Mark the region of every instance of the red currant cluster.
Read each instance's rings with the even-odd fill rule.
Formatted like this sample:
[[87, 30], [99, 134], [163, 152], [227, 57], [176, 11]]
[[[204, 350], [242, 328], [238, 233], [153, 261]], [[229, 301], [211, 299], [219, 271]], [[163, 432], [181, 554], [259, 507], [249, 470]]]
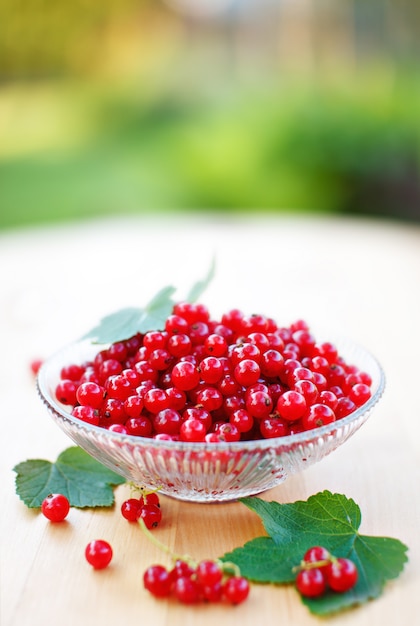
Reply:
[[143, 578], [145, 588], [154, 596], [158, 598], [165, 598], [172, 596], [182, 603], [187, 604], [192, 604], [200, 601], [217, 602], [224, 600], [233, 604], [239, 604], [246, 600], [249, 594], [250, 588], [248, 581], [238, 574], [230, 574], [226, 576], [226, 570], [224, 565], [212, 560], [203, 560], [196, 565], [182, 559], [177, 559], [173, 568], [168, 569], [161, 565], [152, 565], [145, 572]]
[[318, 597], [324, 594], [328, 588], [337, 593], [343, 593], [353, 588], [357, 581], [358, 577], [358, 571], [355, 564], [351, 560], [344, 558], [338, 558], [330, 554], [328, 550], [321, 546], [315, 546], [307, 550], [300, 565], [296, 568], [298, 572], [296, 579], [296, 586], [298, 590], [303, 596], [310, 597]]
[[287, 327], [278, 326], [274, 320], [261, 315], [246, 316], [237, 309], [229, 311], [218, 320], [211, 319], [207, 308], [198, 304], [181, 303], [175, 305], [162, 330], [138, 334], [124, 341], [115, 342], [98, 353], [93, 360], [82, 365], [71, 364], [62, 368], [56, 396], [61, 403], [72, 406], [72, 415], [91, 424], [124, 434], [192, 442], [210, 442], [248, 440], [284, 436], [320, 427], [350, 414], [370, 398], [372, 381], [369, 374], [346, 362], [331, 342], [317, 342], [307, 324], [300, 320]]
[[139, 498], [130, 498], [124, 501], [121, 506], [121, 515], [127, 520], [131, 522], [136, 522], [142, 519], [147, 528], [151, 529], [158, 526], [162, 518], [162, 512], [160, 506], [159, 498], [157, 492], [151, 492], [149, 493], [145, 493]]

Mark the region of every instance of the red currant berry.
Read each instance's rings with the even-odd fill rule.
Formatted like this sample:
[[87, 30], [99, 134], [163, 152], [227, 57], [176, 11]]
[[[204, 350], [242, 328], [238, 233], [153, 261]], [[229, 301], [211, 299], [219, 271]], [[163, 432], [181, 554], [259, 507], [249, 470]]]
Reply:
[[369, 399], [371, 395], [371, 391], [369, 386], [363, 383], [357, 383], [350, 390], [348, 395], [350, 400], [354, 402], [357, 407], [361, 406]]
[[108, 350], [108, 354], [110, 358], [115, 359], [123, 363], [127, 358], [127, 349], [126, 344], [122, 341], [118, 342], [112, 343]]
[[144, 504], [152, 504], [156, 506], [160, 507], [160, 501], [159, 496], [157, 492], [153, 491], [154, 492], [146, 493], [143, 497]]
[[144, 416], [129, 418], [125, 423], [129, 435], [144, 437], [150, 437], [153, 430], [153, 426], [151, 421], [148, 417]]
[[335, 412], [337, 419], [340, 419], [349, 415], [356, 410], [357, 406], [349, 397], [344, 396], [338, 399], [336, 407]]
[[89, 564], [95, 569], [103, 569], [108, 566], [112, 559], [113, 553], [111, 545], [107, 542], [103, 540], [93, 540], [86, 546], [85, 553], [85, 557]]
[[83, 406], [75, 406], [72, 410], [71, 415], [84, 422], [91, 425], [98, 426], [100, 423], [100, 419], [98, 411], [88, 406]]
[[182, 411], [185, 407], [187, 402], [187, 397], [185, 392], [181, 390], [171, 386], [171, 387], [166, 388], [166, 393], [169, 400], [169, 407], [178, 411]]
[[168, 339], [168, 335], [166, 332], [158, 331], [149, 331], [144, 334], [143, 340], [143, 345], [148, 349], [149, 353], [157, 349], [163, 349], [166, 347]]
[[153, 418], [153, 425], [156, 433], [162, 433], [170, 435], [175, 435], [179, 434], [179, 432], [182, 420], [179, 412], [169, 408], [163, 410], [156, 414]]
[[149, 591], [154, 597], [159, 598], [169, 597], [172, 585], [172, 581], [170, 573], [164, 566], [158, 565], [152, 565], [145, 570], [143, 577], [143, 582], [145, 589]]
[[203, 344], [205, 340], [209, 335], [210, 333], [208, 325], [202, 321], [198, 321], [193, 323], [190, 327], [189, 331], [189, 335], [192, 342], [193, 346], [197, 346]]
[[201, 421], [204, 424], [206, 432], [209, 430], [212, 425], [212, 416], [208, 411], [203, 408], [199, 407], [190, 407], [185, 409], [182, 415], [182, 420], [185, 421], [192, 419]]
[[43, 501], [41, 506], [41, 510], [43, 514], [46, 518], [52, 522], [62, 522], [66, 518], [68, 514], [70, 509], [70, 505], [69, 501], [65, 495], [59, 494], [49, 494]]
[[260, 432], [262, 437], [267, 439], [272, 438], [287, 436], [289, 433], [289, 426], [287, 421], [281, 418], [272, 417], [268, 417], [261, 420], [259, 424]]
[[182, 423], [180, 429], [180, 440], [187, 442], [199, 442], [205, 440], [205, 436], [207, 432], [205, 425], [202, 420], [196, 419], [188, 419]]
[[179, 389], [185, 391], [193, 390], [200, 382], [200, 375], [196, 365], [188, 361], [180, 361], [174, 365], [171, 376], [173, 385]]
[[141, 382], [146, 381], [151, 381], [156, 383], [158, 379], [158, 371], [151, 367], [147, 360], [139, 360], [134, 366], [134, 368], [137, 373], [139, 377]]
[[133, 522], [137, 521], [140, 515], [141, 509], [143, 505], [142, 499], [134, 498], [130, 498], [122, 503], [121, 508], [121, 513], [124, 518], [129, 521]]
[[272, 412], [273, 406], [273, 402], [271, 397], [269, 393], [264, 391], [255, 391], [247, 395], [246, 402], [246, 409], [250, 415], [258, 419], [266, 418]]
[[331, 556], [328, 550], [322, 546], [313, 546], [306, 551], [302, 560], [307, 563], [312, 563], [322, 561], [329, 561]]
[[197, 602], [200, 598], [200, 591], [199, 586], [196, 580], [188, 576], [181, 576], [175, 580], [174, 586], [173, 588], [175, 597], [183, 604], [193, 604]]
[[119, 423], [115, 423], [108, 426], [107, 428], [110, 432], [114, 433], [125, 434], [129, 434], [128, 427], [127, 429], [125, 425]]
[[144, 504], [140, 511], [140, 517], [143, 521], [147, 529], [151, 529], [157, 527], [161, 521], [162, 517], [162, 512], [159, 506], [155, 504]]
[[204, 344], [206, 353], [213, 356], [218, 357], [224, 356], [227, 353], [228, 345], [225, 337], [220, 334], [210, 334], [205, 340]]
[[208, 386], [210, 387], [205, 387], [198, 391], [196, 399], [198, 405], [210, 412], [215, 411], [221, 408], [223, 404], [224, 399], [222, 394], [217, 388]]
[[231, 442], [240, 441], [240, 432], [234, 424], [230, 423], [223, 423], [218, 426], [216, 432], [219, 438], [219, 441]]
[[55, 391], [55, 395], [58, 401], [63, 404], [73, 406], [77, 403], [77, 399], [76, 394], [78, 386], [76, 381], [67, 380], [61, 380], [56, 387]]
[[198, 581], [200, 585], [205, 586], [212, 586], [222, 580], [223, 573], [221, 568], [215, 561], [209, 560], [203, 560], [197, 565], [196, 572], [196, 576]]
[[143, 397], [144, 406], [150, 413], [155, 414], [169, 407], [170, 401], [168, 396], [165, 390], [158, 388], [152, 388], [145, 393]]
[[260, 363], [261, 371], [262, 375], [270, 378], [274, 378], [278, 376], [282, 373], [284, 366], [284, 358], [278, 350], [274, 349], [268, 349], [262, 354]]
[[302, 394], [305, 399], [307, 406], [309, 406], [317, 401], [319, 394], [318, 388], [314, 383], [309, 380], [303, 379], [299, 379], [294, 385], [293, 389], [298, 392]]
[[332, 590], [339, 593], [343, 593], [349, 590], [356, 584], [358, 577], [358, 571], [356, 565], [351, 560], [344, 558], [338, 558], [331, 563], [326, 571], [326, 575], [328, 584]]
[[144, 403], [142, 397], [138, 395], [130, 395], [124, 402], [124, 410], [126, 414], [129, 418], [136, 418], [140, 417], [143, 409]]
[[276, 411], [284, 420], [293, 421], [300, 419], [307, 412], [307, 404], [304, 396], [296, 391], [290, 390], [284, 392], [279, 398], [276, 405]]
[[226, 373], [223, 377], [219, 382], [217, 386], [220, 392], [225, 396], [231, 396], [236, 394], [240, 391], [241, 387], [230, 373]]
[[242, 396], [238, 395], [234, 395], [225, 398], [223, 404], [223, 410], [226, 415], [229, 416], [234, 412], [240, 409], [245, 409], [245, 400]]
[[258, 347], [254, 344], [250, 342], [246, 342], [238, 345], [234, 345], [230, 352], [230, 357], [233, 365], [236, 366], [242, 361], [246, 359], [255, 360], [258, 364], [260, 361], [261, 353]]
[[104, 425], [107, 427], [111, 423], [125, 423], [127, 416], [124, 409], [124, 402], [116, 398], [106, 398], [102, 406], [101, 411], [102, 416], [104, 420]]
[[222, 582], [217, 582], [212, 585], [206, 585], [204, 586], [200, 585], [200, 589], [202, 597], [205, 601], [214, 603], [221, 601], [223, 594], [223, 586]]
[[[106, 380], [104, 385], [106, 393], [107, 398], [113, 398], [125, 401], [128, 397], [134, 393], [134, 389], [132, 384], [128, 377], [122, 374], [111, 376]], [[139, 375], [134, 371], [137, 380]]]
[[236, 427], [240, 433], [244, 433], [249, 432], [252, 428], [254, 424], [254, 419], [249, 413], [249, 412], [244, 409], [238, 409], [231, 414], [229, 418], [230, 423]]
[[217, 357], [213, 356], [210, 356], [203, 359], [200, 364], [199, 368], [200, 372], [200, 376], [203, 381], [210, 384], [214, 384], [218, 382], [222, 377], [224, 373], [224, 368], [221, 361]]
[[329, 406], [324, 404], [316, 403], [309, 407], [308, 411], [302, 419], [302, 423], [305, 430], [309, 430], [323, 426], [331, 423], [336, 420], [336, 416], [333, 410]]
[[233, 604], [239, 604], [243, 602], [247, 599], [250, 590], [250, 586], [247, 580], [240, 576], [232, 576], [224, 583], [223, 588], [223, 594], [227, 601]]
[[320, 570], [325, 575], [327, 569], [330, 563], [331, 556], [328, 550], [322, 546], [314, 546], [309, 548], [304, 555], [303, 560], [306, 563], [317, 563]]
[[43, 360], [41, 359], [33, 359], [30, 363], [30, 369], [33, 375], [36, 376], [38, 373], [43, 363]]
[[258, 381], [261, 372], [260, 367], [256, 361], [252, 359], [247, 358], [240, 361], [236, 366], [233, 373], [234, 377], [239, 384], [245, 386], [243, 387], [248, 387], [254, 384]]
[[315, 351], [317, 356], [324, 357], [330, 364], [335, 363], [338, 357], [338, 352], [336, 348], [332, 343], [328, 342], [324, 342], [324, 343], [315, 345]]
[[190, 577], [194, 574], [195, 570], [188, 562], [181, 559], [177, 559], [170, 573], [172, 581], [174, 581], [178, 578], [183, 577]]
[[165, 323], [165, 329], [169, 335], [177, 334], [181, 333], [182, 334], [188, 334], [189, 325], [186, 319], [179, 315], [173, 314], [168, 316]]
[[192, 343], [190, 337], [186, 334], [178, 334], [170, 336], [168, 340], [167, 349], [170, 354], [175, 357], [178, 358], [185, 356], [191, 353], [192, 347]]
[[337, 397], [332, 391], [328, 390], [325, 390], [318, 394], [317, 403], [325, 404], [330, 407], [334, 412], [336, 408], [338, 399], [337, 398]]
[[117, 375], [121, 373], [123, 369], [123, 367], [119, 361], [115, 359], [107, 359], [99, 366], [98, 374], [100, 382], [104, 383], [110, 376]]
[[174, 359], [174, 357], [170, 354], [168, 350], [161, 348], [152, 351], [149, 356], [148, 359], [149, 364], [156, 370], [162, 371], [166, 370], [170, 366]]
[[324, 575], [320, 569], [315, 567], [313, 568], [300, 570], [296, 578], [296, 586], [298, 590], [303, 596], [312, 598], [322, 596], [326, 590], [326, 583]]

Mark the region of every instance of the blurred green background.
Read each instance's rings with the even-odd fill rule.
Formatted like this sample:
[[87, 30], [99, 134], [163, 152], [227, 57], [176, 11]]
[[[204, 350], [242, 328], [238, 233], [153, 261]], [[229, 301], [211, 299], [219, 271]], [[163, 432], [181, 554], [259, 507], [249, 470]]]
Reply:
[[94, 216], [165, 211], [218, 211], [226, 213], [265, 211], [333, 212], [420, 221], [420, 4], [415, 0], [205, 0], [23, 0], [2, 0], [0, 7], [0, 229]]

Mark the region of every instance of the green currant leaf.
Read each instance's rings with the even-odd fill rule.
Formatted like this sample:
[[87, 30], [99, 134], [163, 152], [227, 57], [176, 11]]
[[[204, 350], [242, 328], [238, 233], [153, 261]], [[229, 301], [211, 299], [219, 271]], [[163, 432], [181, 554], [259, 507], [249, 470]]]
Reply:
[[[163, 330], [167, 318], [172, 312], [175, 301], [173, 297], [176, 290], [173, 286], [166, 286], [159, 291], [144, 308], [128, 307], [109, 314], [100, 320], [99, 324], [82, 337], [82, 339], [90, 339], [93, 343], [106, 344], [127, 339], [138, 333], [145, 333], [150, 330]], [[215, 261], [213, 260], [209, 270], [204, 279], [196, 282], [190, 290], [185, 300], [191, 302], [197, 301], [214, 277], [215, 269]]]
[[175, 288], [171, 286], [167, 286], [159, 291], [144, 308], [127, 307], [103, 317], [99, 324], [86, 334], [82, 339], [90, 339], [95, 343], [111, 343], [127, 339], [138, 333], [144, 333], [150, 330], [160, 330], [164, 328], [165, 321], [170, 314], [174, 305], [174, 301], [171, 296], [175, 293]]
[[215, 259], [213, 258], [211, 265], [207, 274], [204, 279], [196, 282], [190, 290], [186, 298], [187, 302], [196, 302], [200, 298], [202, 294], [207, 288], [210, 283], [214, 278], [216, 266]]
[[129, 338], [133, 336], [139, 332], [139, 327], [142, 310], [134, 307], [128, 307], [110, 314], [101, 319], [99, 324], [89, 331], [82, 339], [91, 339], [93, 343], [105, 344]]
[[359, 531], [361, 513], [357, 504], [346, 496], [325, 491], [310, 497], [307, 501], [300, 501], [290, 504], [280, 504], [276, 502], [268, 502], [256, 497], [240, 500], [249, 508], [259, 515], [269, 536], [256, 538], [221, 558], [236, 563], [247, 578], [262, 583], [292, 583], [295, 578], [294, 567], [298, 565], [307, 549], [315, 545], [322, 545], [336, 556], [349, 558], [356, 564], [359, 574], [358, 582], [352, 590], [342, 594], [329, 592], [320, 598], [303, 600], [312, 613], [325, 615], [363, 603], [380, 595], [386, 582], [397, 577], [401, 572], [407, 559], [407, 547], [397, 539], [362, 535]]
[[124, 478], [103, 466], [80, 448], [76, 446], [67, 449], [60, 454], [54, 464], [46, 460], [33, 459], [20, 463], [13, 468], [17, 475], [15, 481], [17, 494], [29, 508], [40, 507], [44, 498], [52, 493], [60, 493], [66, 496], [72, 506], [80, 508], [91, 507], [105, 507], [114, 505], [114, 495], [112, 487], [124, 483]]

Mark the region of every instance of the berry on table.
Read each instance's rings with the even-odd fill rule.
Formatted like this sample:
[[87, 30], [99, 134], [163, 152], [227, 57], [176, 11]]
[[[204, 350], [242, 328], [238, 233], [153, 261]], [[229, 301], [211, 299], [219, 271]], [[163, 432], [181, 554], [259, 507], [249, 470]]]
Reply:
[[65, 495], [61, 494], [49, 494], [43, 501], [41, 505], [41, 509], [42, 513], [46, 518], [52, 522], [62, 522], [66, 518], [68, 514], [70, 509], [70, 505], [69, 501]]
[[250, 587], [249, 582], [244, 577], [240, 576], [232, 576], [224, 583], [223, 588], [223, 594], [227, 601], [233, 604], [239, 604], [245, 601], [249, 595]]
[[30, 363], [30, 369], [33, 375], [36, 376], [38, 373], [43, 363], [43, 359], [37, 358], [39, 359], [33, 359]]
[[85, 551], [85, 557], [87, 561], [93, 568], [98, 570], [106, 568], [112, 560], [113, 554], [112, 548], [110, 544], [106, 541], [102, 540], [93, 540], [86, 546]]
[[145, 589], [149, 591], [154, 596], [157, 598], [163, 598], [169, 596], [172, 588], [172, 581], [170, 573], [164, 566], [156, 564], [148, 567], [144, 573], [143, 578], [143, 582]]

